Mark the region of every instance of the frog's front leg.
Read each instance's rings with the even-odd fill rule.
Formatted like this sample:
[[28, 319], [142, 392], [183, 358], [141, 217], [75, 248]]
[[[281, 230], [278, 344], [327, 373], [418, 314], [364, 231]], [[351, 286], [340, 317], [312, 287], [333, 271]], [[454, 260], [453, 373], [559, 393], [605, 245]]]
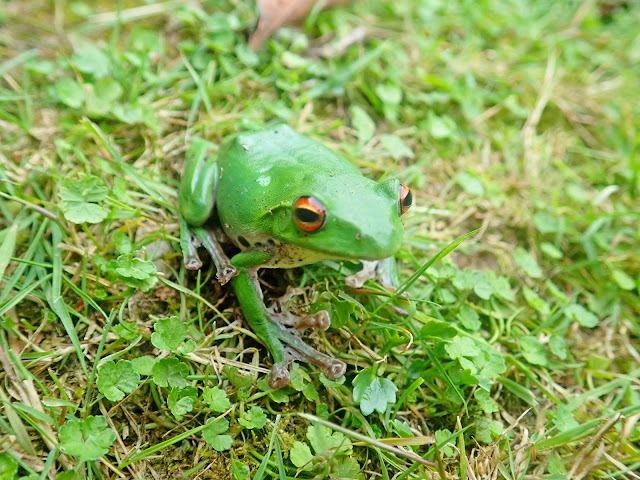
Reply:
[[207, 144], [203, 142], [194, 145], [194, 153], [187, 157], [179, 191], [179, 197], [181, 236], [181, 244], [186, 268], [194, 270], [201, 268], [202, 264], [196, 250], [198, 246], [203, 245], [211, 256], [217, 270], [216, 275], [221, 284], [227, 283], [237, 272], [220, 246], [212, 231], [204, 226], [213, 214], [218, 176], [218, 169], [214, 157], [207, 157]]
[[300, 337], [299, 333], [281, 322], [282, 318], [278, 315], [272, 313], [265, 307], [260, 287], [255, 280], [255, 271], [271, 257], [271, 253], [259, 251], [246, 251], [233, 257], [232, 262], [239, 272], [231, 281], [245, 317], [252, 330], [267, 347], [272, 354], [274, 362], [269, 379], [269, 385], [273, 388], [281, 388], [287, 385], [290, 380], [288, 365], [294, 361], [305, 361], [319, 367], [329, 379], [337, 379], [346, 372], [346, 363], [319, 352], [305, 343]]
[[395, 257], [389, 257], [383, 260], [369, 261], [361, 260], [363, 268], [358, 272], [345, 278], [346, 285], [353, 288], [361, 288], [367, 280], [380, 276], [380, 284], [386, 288], [394, 291], [398, 285], [397, 267]]

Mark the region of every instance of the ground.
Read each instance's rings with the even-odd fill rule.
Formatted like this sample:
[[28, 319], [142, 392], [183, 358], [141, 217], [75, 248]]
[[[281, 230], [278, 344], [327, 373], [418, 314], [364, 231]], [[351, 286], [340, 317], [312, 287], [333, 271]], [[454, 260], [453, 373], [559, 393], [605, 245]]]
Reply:
[[[552, 1], [361, 1], [310, 13], [302, 25], [283, 28], [254, 53], [246, 43], [259, 15], [253, 2], [224, 1], [108, 2], [17, 0], [0, 5], [0, 479], [149, 478], [328, 478], [575, 479], [640, 478], [640, 244], [639, 156], [640, 3], [619, 0]], [[209, 142], [212, 156], [226, 137], [283, 122], [344, 155], [372, 179], [395, 177], [411, 188], [415, 202], [405, 219], [405, 241], [397, 256], [401, 288], [392, 296], [374, 280], [354, 290], [344, 280], [358, 265], [333, 261], [295, 269], [265, 271], [260, 277], [267, 300], [283, 295], [291, 285], [303, 290], [290, 307], [299, 311], [329, 309], [334, 326], [325, 333], [304, 334], [309, 344], [348, 363], [346, 376], [333, 382], [305, 364], [293, 368], [291, 386], [273, 391], [265, 382], [272, 358], [246, 325], [231, 288], [220, 286], [210, 265], [195, 273], [184, 269], [178, 242], [177, 188], [186, 155], [202, 139]]]

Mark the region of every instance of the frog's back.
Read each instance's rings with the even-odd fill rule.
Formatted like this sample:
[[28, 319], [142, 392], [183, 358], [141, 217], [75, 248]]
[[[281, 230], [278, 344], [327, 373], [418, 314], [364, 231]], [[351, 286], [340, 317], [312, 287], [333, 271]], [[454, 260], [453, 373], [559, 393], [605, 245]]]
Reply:
[[347, 173], [360, 175], [360, 171], [348, 161], [334, 152], [320, 144], [296, 132], [287, 125], [279, 125], [272, 128], [253, 133], [239, 135], [232, 140], [219, 160], [223, 172], [233, 172], [243, 178], [249, 178], [253, 173], [261, 174], [274, 167], [281, 172], [286, 169], [303, 169], [310, 171], [331, 171], [336, 174]]

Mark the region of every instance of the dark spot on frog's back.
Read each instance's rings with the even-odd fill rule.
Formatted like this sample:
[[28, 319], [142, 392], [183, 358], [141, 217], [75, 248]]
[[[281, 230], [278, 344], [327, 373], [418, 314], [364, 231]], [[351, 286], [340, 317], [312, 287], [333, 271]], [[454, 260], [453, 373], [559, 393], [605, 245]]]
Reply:
[[275, 246], [275, 241], [271, 238], [270, 237], [267, 241], [267, 243], [271, 246]]
[[243, 236], [238, 236], [237, 239], [240, 244], [241, 245], [246, 248], [247, 248], [251, 245], [250, 244], [247, 239]]

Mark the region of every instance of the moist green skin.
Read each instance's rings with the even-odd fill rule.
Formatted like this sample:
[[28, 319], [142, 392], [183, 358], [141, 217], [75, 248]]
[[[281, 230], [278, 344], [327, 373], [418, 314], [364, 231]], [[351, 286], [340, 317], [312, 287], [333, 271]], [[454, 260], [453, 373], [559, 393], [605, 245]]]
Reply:
[[[337, 378], [345, 372], [346, 364], [314, 350], [303, 342], [297, 332], [280, 324], [276, 316], [265, 307], [255, 274], [258, 268], [288, 268], [330, 259], [379, 260], [395, 255], [402, 241], [402, 226], [398, 201], [399, 182], [393, 178], [380, 184], [365, 177], [347, 160], [329, 149], [297, 133], [285, 124], [259, 132], [237, 136], [222, 147], [216, 159], [208, 158], [204, 145], [199, 153], [187, 159], [179, 193], [183, 251], [187, 268], [198, 269], [201, 265], [196, 250], [196, 238], [207, 248], [215, 263], [221, 283], [231, 282], [247, 321], [254, 332], [270, 351], [275, 361], [269, 383], [274, 387], [285, 386], [289, 380], [287, 365], [294, 360], [304, 360], [321, 367], [330, 378]], [[307, 234], [293, 221], [292, 206], [300, 196], [313, 196], [326, 208], [326, 221], [321, 229]], [[210, 229], [203, 227], [215, 215], [221, 230], [243, 251], [229, 260], [220, 247]], [[328, 326], [321, 314], [316, 314], [322, 329]]]

